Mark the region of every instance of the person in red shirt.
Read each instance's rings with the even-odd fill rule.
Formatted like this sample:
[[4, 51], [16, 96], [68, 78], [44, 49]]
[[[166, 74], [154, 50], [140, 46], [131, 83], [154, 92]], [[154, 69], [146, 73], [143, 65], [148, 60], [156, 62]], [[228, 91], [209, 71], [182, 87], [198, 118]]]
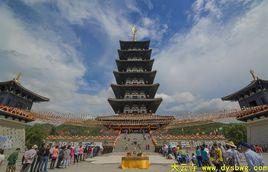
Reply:
[[79, 148], [79, 160], [82, 161], [83, 153], [83, 149], [82, 144]]

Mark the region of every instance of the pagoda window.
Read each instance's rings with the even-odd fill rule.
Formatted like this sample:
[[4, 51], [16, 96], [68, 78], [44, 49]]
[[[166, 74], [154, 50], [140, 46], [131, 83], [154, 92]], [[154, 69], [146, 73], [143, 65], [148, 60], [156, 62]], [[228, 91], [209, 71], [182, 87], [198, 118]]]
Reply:
[[141, 99], [145, 99], [146, 97], [145, 93], [141, 92], [143, 93], [140, 93], [140, 97]]
[[130, 108], [127, 104], [124, 108], [124, 113], [130, 113]]
[[134, 99], [138, 99], [139, 98], [139, 94], [136, 92], [132, 92], [131, 98]]
[[132, 83], [131, 79], [127, 79], [126, 82], [126, 84], [132, 84]]
[[144, 84], [144, 80], [141, 78], [140, 77], [138, 84]]
[[147, 108], [145, 106], [141, 106], [140, 108], [140, 112], [143, 113], [147, 113]]
[[132, 80], [132, 84], [138, 84], [138, 82], [139, 82], [137, 78], [135, 78]]
[[139, 113], [139, 107], [137, 105], [133, 105], [131, 109], [132, 111], [132, 113]]
[[124, 98], [128, 99], [131, 98], [130, 92], [128, 91], [126, 91]]

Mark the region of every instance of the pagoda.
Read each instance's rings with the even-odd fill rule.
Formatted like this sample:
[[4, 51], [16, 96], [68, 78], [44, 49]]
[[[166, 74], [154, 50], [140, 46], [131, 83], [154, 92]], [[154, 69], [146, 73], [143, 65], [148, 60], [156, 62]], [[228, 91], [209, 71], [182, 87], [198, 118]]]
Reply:
[[118, 50], [119, 59], [116, 60], [118, 71], [113, 71], [117, 84], [112, 84], [111, 86], [115, 94], [115, 98], [109, 98], [108, 100], [113, 109], [115, 113], [120, 114], [142, 114], [155, 113], [163, 98], [154, 98], [159, 85], [158, 83], [154, 84], [154, 79], [156, 74], [156, 70], [152, 71], [153, 61], [155, 60], [151, 59], [151, 55], [152, 49], [149, 48], [150, 41], [136, 41], [135, 35], [137, 30], [133, 27], [133, 41], [120, 41], [120, 50]]
[[136, 34], [137, 30], [135, 26], [132, 29], [133, 37], [133, 41], [119, 41], [120, 45], [120, 49], [118, 51], [118, 60], [116, 58], [117, 70], [113, 72], [116, 80], [116, 84], [111, 84], [112, 89], [115, 95], [115, 98], [109, 98], [108, 101], [114, 111], [118, 115], [106, 117], [99, 117], [96, 119], [104, 122], [109, 128], [120, 129], [128, 128], [129, 129], [156, 129], [164, 125], [166, 125], [174, 118], [171, 116], [162, 116], [154, 115], [159, 106], [162, 101], [162, 98], [154, 98], [159, 85], [158, 83], [154, 83], [154, 79], [156, 74], [156, 70], [152, 70], [154, 59], [151, 58], [152, 49], [149, 48], [150, 40], [142, 41], [136, 41]]

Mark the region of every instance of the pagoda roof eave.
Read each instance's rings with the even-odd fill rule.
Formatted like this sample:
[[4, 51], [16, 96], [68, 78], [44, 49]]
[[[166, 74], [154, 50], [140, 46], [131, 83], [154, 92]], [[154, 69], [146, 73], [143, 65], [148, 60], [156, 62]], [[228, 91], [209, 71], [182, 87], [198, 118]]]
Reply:
[[14, 80], [9, 80], [11, 81], [0, 82], [0, 86], [7, 85], [13, 85], [13, 84], [20, 89], [30, 95], [34, 97], [35, 102], [49, 101], [49, 98], [45, 97], [33, 92], [33, 91], [30, 90], [21, 85], [18, 81]]
[[135, 48], [133, 47], [137, 48], [148, 49], [150, 44], [150, 40], [138, 41], [127, 41], [119, 40], [121, 50], [122, 49], [126, 49]]
[[139, 90], [137, 91], [143, 90], [146, 92], [144, 93], [150, 95], [150, 97], [154, 97], [158, 88], [160, 84], [158, 83], [154, 83], [156, 84], [152, 84], [134, 85], [136, 84], [127, 85], [111, 84], [111, 86], [117, 98], [121, 96], [119, 95], [123, 96], [126, 90]]
[[125, 80], [128, 77], [136, 77], [136, 78], [140, 77], [146, 79], [144, 80], [148, 80], [148, 84], [152, 84], [154, 80], [156, 73], [156, 71], [139, 72], [123, 72], [113, 71], [114, 75], [116, 79], [116, 81], [118, 84], [122, 82], [119, 81]]
[[135, 67], [139, 67], [140, 66], [144, 67], [149, 71], [153, 70], [152, 69], [153, 64], [154, 60], [155, 59], [143, 60], [124, 60], [116, 59], [116, 63], [119, 70], [124, 69], [128, 68], [126, 67], [131, 67], [131, 66]]
[[258, 79], [254, 80], [249, 84], [243, 88], [231, 94], [221, 98], [222, 100], [227, 101], [237, 101], [239, 98], [240, 97], [248, 92], [252, 89], [257, 87], [261, 84], [264, 84], [266, 89], [267, 87], [268, 89], [268, 80], [267, 80]]
[[148, 109], [152, 110], [152, 113], [155, 113], [158, 107], [162, 101], [162, 98], [146, 99], [123, 99], [109, 98], [108, 101], [112, 107], [115, 113], [117, 113], [119, 111], [121, 114], [125, 105], [134, 104], [140, 105], [139, 104], [143, 105], [148, 106]]
[[150, 59], [152, 51], [152, 49], [140, 50], [120, 50], [118, 49], [119, 60], [120, 59], [126, 59], [130, 57], [144, 57], [144, 59]]

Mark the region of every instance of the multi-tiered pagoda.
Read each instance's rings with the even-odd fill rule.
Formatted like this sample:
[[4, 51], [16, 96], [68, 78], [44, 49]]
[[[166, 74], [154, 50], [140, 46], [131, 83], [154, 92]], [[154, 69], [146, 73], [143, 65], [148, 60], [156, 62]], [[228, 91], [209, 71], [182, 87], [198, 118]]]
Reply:
[[119, 59], [116, 60], [118, 71], [113, 72], [116, 79], [117, 84], [112, 84], [111, 86], [115, 94], [115, 98], [108, 99], [109, 102], [113, 109], [115, 113], [120, 114], [140, 114], [155, 113], [162, 100], [161, 98], [155, 98], [155, 94], [160, 84], [154, 84], [154, 79], [156, 74], [156, 70], [152, 71], [153, 61], [155, 60], [151, 59], [151, 55], [152, 49], [149, 48], [150, 41], [137, 41], [120, 41], [120, 50], [118, 50]]
[[118, 51], [118, 58], [116, 61], [117, 66], [117, 70], [113, 72], [116, 80], [116, 84], [112, 84], [111, 86], [115, 94], [115, 98], [109, 98], [108, 101], [116, 114], [118, 114], [117, 116], [103, 117], [98, 118], [99, 120], [107, 122], [107, 126], [118, 129], [121, 128], [131, 128], [140, 129], [149, 128], [147, 127], [156, 129], [163, 125], [165, 125], [174, 117], [163, 117], [154, 115], [162, 100], [162, 98], [154, 98], [159, 85], [158, 83], [154, 83], [154, 79], [156, 74], [156, 70], [152, 70], [154, 59], [151, 59], [151, 55], [152, 49], [149, 48], [150, 41], [136, 41], [136, 29], [135, 27], [132, 29], [133, 33], [133, 41], [120, 41], [120, 48]]

